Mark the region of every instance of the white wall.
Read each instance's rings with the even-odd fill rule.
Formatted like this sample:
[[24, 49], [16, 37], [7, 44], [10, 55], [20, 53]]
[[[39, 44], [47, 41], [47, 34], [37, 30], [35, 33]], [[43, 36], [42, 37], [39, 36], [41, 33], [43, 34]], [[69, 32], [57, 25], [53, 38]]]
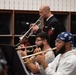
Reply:
[[46, 4], [50, 6], [52, 11], [76, 11], [76, 0], [0, 0], [0, 9], [9, 9], [22, 10], [38, 10], [41, 5]]

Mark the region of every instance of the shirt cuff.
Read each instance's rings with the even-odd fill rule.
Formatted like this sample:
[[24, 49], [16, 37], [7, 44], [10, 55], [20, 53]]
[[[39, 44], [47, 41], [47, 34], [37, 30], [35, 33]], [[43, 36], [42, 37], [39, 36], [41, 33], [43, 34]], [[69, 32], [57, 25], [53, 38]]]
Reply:
[[48, 66], [45, 70], [46, 74], [48, 72], [50, 68]]

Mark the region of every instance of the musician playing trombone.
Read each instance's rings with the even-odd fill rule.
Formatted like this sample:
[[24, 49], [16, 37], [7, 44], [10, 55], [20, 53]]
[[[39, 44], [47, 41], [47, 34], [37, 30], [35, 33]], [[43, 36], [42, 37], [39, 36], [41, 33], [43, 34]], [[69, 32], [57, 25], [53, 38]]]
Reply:
[[[47, 32], [48, 35], [49, 33], [51, 40], [50, 41], [50, 45], [52, 48], [55, 47], [55, 42], [53, 41], [55, 41], [58, 34], [64, 31], [65, 31], [65, 27], [63, 25], [62, 26], [58, 20], [51, 11], [50, 8], [51, 7], [47, 5], [44, 5], [40, 6], [39, 10], [39, 14], [43, 20], [45, 20], [43, 25], [42, 32]], [[37, 32], [37, 30], [41, 29], [35, 24], [36, 25], [32, 24], [33, 25], [34, 25], [32, 29], [33, 32]]]
[[[44, 50], [48, 50], [48, 49], [51, 50], [51, 48], [49, 42], [50, 41], [50, 38], [49, 35], [45, 31], [44, 33], [40, 33], [36, 35], [36, 40], [35, 42], [37, 46], [37, 48], [34, 50], [34, 52], [40, 51], [39, 50], [45, 51]], [[46, 75], [45, 72], [42, 66], [37, 63], [37, 62], [34, 61], [34, 62], [30, 62], [31, 60], [34, 60], [34, 56], [30, 58], [26, 58], [24, 59], [24, 62], [27, 62], [25, 65], [29, 68], [29, 70], [32, 72], [31, 74], [35, 75], [36, 74], [36, 75]], [[49, 51], [45, 53], [45, 60], [46, 60], [47, 64], [53, 61], [54, 58], [55, 58], [55, 55], [54, 54], [53, 51]], [[27, 55], [26, 50], [25, 51], [20, 51], [20, 52], [22, 56], [26, 56]], [[29, 62], [28, 62], [29, 61]]]
[[62, 32], [62, 33], [58, 35], [56, 40], [55, 43], [55, 44], [57, 48], [56, 52], [58, 53], [58, 54], [55, 59], [54, 59], [52, 63], [47, 64], [45, 60], [44, 54], [38, 55], [35, 57], [35, 59], [38, 63], [42, 65], [45, 70], [46, 74], [47, 75], [76, 75], [76, 48], [72, 47], [74, 46], [74, 38], [72, 34], [68, 32]]

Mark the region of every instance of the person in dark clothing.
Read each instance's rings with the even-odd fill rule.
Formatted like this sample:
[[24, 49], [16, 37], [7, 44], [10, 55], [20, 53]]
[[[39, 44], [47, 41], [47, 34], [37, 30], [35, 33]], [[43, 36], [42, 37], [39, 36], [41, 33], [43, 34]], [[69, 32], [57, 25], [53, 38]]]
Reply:
[[[55, 14], [52, 14], [51, 10], [50, 12], [50, 7], [47, 5], [42, 5], [39, 9], [39, 13], [41, 17], [44, 21], [44, 25], [42, 29], [42, 32], [47, 32], [48, 35], [49, 33], [50, 39], [50, 44], [51, 48], [55, 47], [55, 42], [57, 35], [61, 33], [62, 32], [66, 31], [65, 27], [62, 25], [61, 24], [54, 15]], [[34, 25], [32, 29], [33, 32], [36, 32], [40, 30], [40, 28], [35, 24], [31, 24]], [[57, 54], [55, 53], [54, 51], [55, 55]]]
[[44, 27], [43, 28], [43, 32], [47, 32], [50, 36], [51, 40], [50, 41], [50, 45], [52, 48], [55, 47], [55, 41], [58, 34], [64, 31], [65, 31], [65, 29], [59, 22], [53, 14], [52, 15], [45, 23]]
[[[52, 14], [51, 10], [50, 12], [50, 7], [47, 5], [42, 5], [39, 9], [39, 13], [42, 18], [45, 19], [44, 25], [42, 31], [42, 32], [46, 32], [50, 35], [51, 41], [50, 39], [50, 44], [51, 48], [55, 47], [55, 42], [57, 35], [64, 31], [66, 31], [65, 27], [62, 25], [60, 23], [54, 15], [55, 14]], [[32, 29], [32, 31], [36, 31], [40, 29], [39, 26], [38, 28], [36, 24]]]

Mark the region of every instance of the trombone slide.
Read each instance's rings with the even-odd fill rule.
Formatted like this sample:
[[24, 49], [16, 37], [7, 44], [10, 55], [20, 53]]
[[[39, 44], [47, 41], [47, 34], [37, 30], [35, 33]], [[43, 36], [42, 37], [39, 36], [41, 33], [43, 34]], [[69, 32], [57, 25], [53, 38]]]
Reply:
[[[30, 34], [31, 36], [32, 34], [33, 33], [29, 34], [28, 33], [30, 32], [35, 25], [34, 25], [22, 36], [18, 38], [20, 39], [21, 41], [24, 37], [29, 38]], [[42, 17], [38, 17], [40, 18], [34, 23], [37, 24], [39, 22]], [[27, 33], [28, 34], [28, 35], [27, 37]]]

